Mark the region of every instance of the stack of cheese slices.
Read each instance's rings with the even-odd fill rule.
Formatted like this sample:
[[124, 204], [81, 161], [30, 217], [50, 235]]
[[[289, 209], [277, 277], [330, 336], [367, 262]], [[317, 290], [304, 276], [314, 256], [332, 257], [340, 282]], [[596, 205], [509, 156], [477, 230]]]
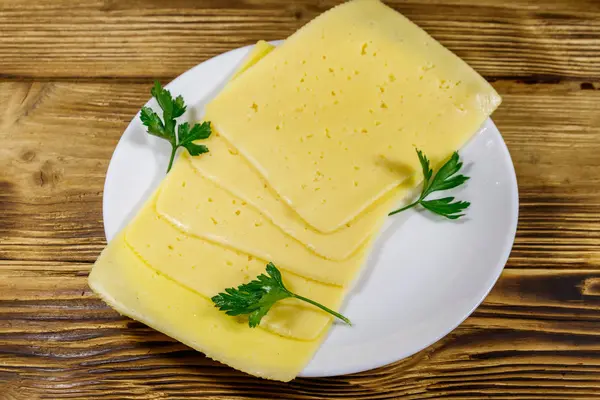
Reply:
[[437, 166], [462, 146], [501, 102], [499, 96], [481, 76], [410, 21], [377, 0], [354, 0], [328, 11], [306, 25], [275, 49], [265, 42], [259, 42], [225, 88], [205, 108], [214, 133], [205, 143], [211, 152], [194, 158], [183, 153], [157, 190], [125, 229], [107, 246], [93, 268], [89, 280], [91, 288], [118, 311], [144, 323], [232, 367], [260, 377], [285, 381], [293, 379], [308, 363], [328, 332], [332, 316], [292, 298], [276, 303], [257, 328], [250, 328], [245, 319], [228, 316], [216, 308], [209, 298], [226, 289], [250, 281], [263, 272], [268, 261], [278, 266], [289, 289], [337, 310], [368, 254], [369, 244], [390, 211], [423, 179], [415, 148], [421, 149]]

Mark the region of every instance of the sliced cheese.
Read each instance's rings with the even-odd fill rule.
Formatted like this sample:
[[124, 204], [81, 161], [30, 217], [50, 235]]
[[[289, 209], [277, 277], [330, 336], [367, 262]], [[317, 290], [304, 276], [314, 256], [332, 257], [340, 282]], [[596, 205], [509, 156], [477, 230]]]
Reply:
[[[204, 143], [210, 148], [210, 152], [200, 157], [188, 157], [195, 169], [218, 185], [256, 208], [286, 233], [296, 239], [319, 255], [334, 260], [342, 260], [347, 258], [358, 249], [379, 225], [385, 214], [407, 194], [412, 184], [403, 185], [402, 190], [391, 193], [370, 207], [354, 221], [348, 223], [345, 228], [329, 234], [323, 234], [311, 228], [284, 202], [269, 188], [268, 184], [254, 169], [226, 140], [217, 133]], [[261, 40], [255, 45], [238, 70], [236, 77], [256, 63], [275, 47]]]
[[317, 231], [300, 218], [270, 187], [267, 181], [258, 174], [245, 158], [221, 137], [214, 135], [209, 142], [202, 142], [209, 147], [210, 152], [198, 157], [188, 157], [194, 167], [198, 172], [235, 196], [255, 207], [266, 217], [285, 232], [322, 257], [334, 260], [343, 260], [349, 257], [372, 235], [388, 212], [410, 193], [414, 183], [410, 180], [402, 185], [396, 190], [387, 194], [369, 207], [353, 221], [349, 222], [344, 228], [327, 234]]
[[312, 341], [298, 341], [270, 333], [260, 328], [249, 328], [247, 322], [228, 316], [214, 307], [211, 302], [176, 283], [163, 275], [148, 268], [130, 249], [123, 239], [123, 235], [118, 235], [104, 250], [97, 261], [89, 276], [89, 285], [103, 300], [120, 313], [142, 322], [155, 329], [205, 354], [211, 358], [253, 375], [274, 380], [288, 381], [294, 378], [310, 360], [322, 341], [323, 335]]
[[364, 262], [368, 246], [368, 242], [344, 261], [332, 261], [318, 256], [292, 237], [285, 234], [267, 218], [251, 205], [218, 186], [212, 181], [197, 173], [185, 155], [177, 161], [161, 185], [156, 204], [157, 213], [184, 232], [240, 251], [264, 260], [269, 260], [280, 268], [305, 277], [325, 283], [343, 286], [349, 285]]
[[[205, 143], [211, 151], [201, 157], [189, 157], [195, 169], [229, 192], [257, 208], [258, 210], [286, 233], [295, 238], [320, 256], [334, 260], [342, 260], [347, 258], [359, 248], [372, 233], [386, 213], [411, 191], [412, 182], [402, 185], [401, 190], [388, 194], [370, 207], [344, 228], [329, 234], [324, 234], [315, 230], [307, 224], [272, 190], [268, 184], [237, 150], [216, 132]], [[259, 41], [251, 50], [239, 67], [233, 80], [272, 51], [274, 46], [264, 41]]]
[[206, 119], [248, 159], [273, 188], [309, 225], [322, 232], [332, 232], [355, 218], [371, 204], [412, 175], [421, 173], [415, 147], [424, 151], [434, 164], [438, 164], [463, 145], [500, 103], [500, 98], [491, 86], [465, 63], [403, 16], [376, 0], [354, 0], [334, 8], [318, 17], [293, 35], [261, 61], [231, 82], [206, 108]]
[[[137, 255], [146, 262], [149, 267], [155, 270], [208, 299], [230, 287], [236, 287], [251, 280], [264, 273], [267, 262], [225, 247], [185, 234], [157, 215], [154, 209], [155, 203], [152, 198], [143, 208], [125, 230], [125, 240]], [[261, 326], [277, 334], [303, 340], [313, 340], [320, 336], [330, 321], [331, 315], [309, 304], [292, 299], [286, 299], [275, 304], [261, 322]], [[325, 285], [293, 274], [281, 271], [286, 286], [293, 292], [307, 297], [336, 310], [340, 307], [345, 292], [341, 287]]]

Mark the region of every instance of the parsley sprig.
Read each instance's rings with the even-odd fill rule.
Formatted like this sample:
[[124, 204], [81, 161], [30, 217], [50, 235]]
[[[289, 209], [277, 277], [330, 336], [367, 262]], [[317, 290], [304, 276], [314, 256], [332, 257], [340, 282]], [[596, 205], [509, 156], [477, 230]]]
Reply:
[[284, 285], [280, 272], [273, 263], [268, 263], [266, 267], [267, 275], [261, 274], [254, 280], [241, 285], [236, 288], [228, 288], [223, 292], [213, 297], [212, 300], [217, 308], [229, 315], [233, 316], [242, 315], [248, 315], [249, 327], [257, 327], [262, 319], [276, 302], [288, 298], [294, 298], [311, 304], [331, 314], [345, 322], [346, 324], [351, 325], [350, 320], [344, 316], [315, 301], [291, 292]]
[[182, 96], [178, 96], [174, 99], [169, 91], [163, 88], [159, 82], [156, 80], [154, 86], [151, 91], [152, 96], [156, 99], [162, 111], [163, 116], [162, 121], [157, 113], [153, 111], [150, 107], [142, 107], [141, 112], [140, 119], [147, 128], [148, 133], [166, 140], [171, 144], [172, 148], [169, 164], [166, 172], [170, 172], [177, 150], [180, 146], [186, 148], [190, 155], [195, 156], [205, 153], [209, 151], [206, 146], [193, 143], [197, 140], [207, 139], [211, 134], [211, 127], [209, 122], [198, 123], [190, 127], [190, 124], [186, 122], [179, 125], [176, 133], [176, 119], [182, 116], [187, 109]]
[[406, 206], [389, 213], [390, 216], [396, 214], [413, 207], [419, 205], [434, 213], [450, 219], [457, 219], [465, 215], [462, 211], [466, 210], [470, 206], [470, 202], [464, 201], [458, 201], [454, 202], [455, 197], [447, 197], [431, 200], [425, 200], [431, 193], [451, 189], [457, 187], [465, 183], [470, 178], [463, 175], [456, 175], [463, 165], [457, 152], [454, 152], [451, 157], [437, 172], [434, 177], [428, 158], [421, 151], [417, 149], [417, 154], [423, 171], [424, 179], [423, 188], [420, 196], [416, 201]]

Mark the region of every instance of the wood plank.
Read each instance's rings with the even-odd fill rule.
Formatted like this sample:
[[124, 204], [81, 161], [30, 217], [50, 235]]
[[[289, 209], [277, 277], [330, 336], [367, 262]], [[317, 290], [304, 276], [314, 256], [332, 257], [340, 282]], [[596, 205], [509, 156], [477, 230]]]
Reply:
[[490, 398], [518, 398], [523, 399], [558, 398], [590, 399], [600, 397], [600, 334], [597, 329], [600, 318], [600, 270], [533, 270], [513, 269], [505, 272], [483, 306], [458, 329], [438, 343], [410, 358], [376, 370], [348, 376], [316, 379], [298, 379], [289, 384], [264, 381], [230, 369], [139, 323], [120, 316], [95, 297], [87, 287], [86, 278], [90, 265], [85, 263], [3, 261], [0, 265], [0, 389], [10, 390], [15, 399], [68, 399], [111, 398], [129, 399], [196, 398], [272, 398], [319, 399], [325, 397], [367, 399]]
[[[150, 80], [154, 78], [170, 79], [199, 63], [222, 52], [255, 42], [260, 39], [272, 40], [285, 38], [318, 14], [340, 2], [336, 0], [302, 0], [284, 3], [277, 0], [225, 0], [221, 1], [205, 0], [142, 1], [86, 0], [75, 2], [64, 0], [48, 0], [32, 2], [28, 0], [5, 0], [0, 5], [0, 77], [7, 79], [76, 79], [96, 77]], [[388, 3], [421, 26], [487, 77], [527, 77], [531, 76], [588, 79], [600, 77], [600, 6], [596, 0], [522, 0], [499, 3], [495, 0], [407, 1], [393, 0]]]
[[507, 81], [500, 81], [493, 83], [505, 101], [493, 117], [508, 146], [515, 165], [519, 187], [520, 211], [518, 232], [509, 265], [515, 267], [540, 268], [556, 267], [583, 268], [598, 268], [600, 261], [600, 178], [596, 172], [600, 167], [599, 149], [600, 137], [600, 90], [587, 90], [589, 86], [600, 89], [600, 83], [565, 82], [552, 84], [518, 83]]
[[[106, 82], [96, 83], [42, 82], [0, 82], [0, 108], [5, 110], [0, 121], [0, 138], [5, 144], [0, 150], [0, 203], [2, 214], [0, 221], [0, 259], [79, 262], [93, 262], [105, 244], [102, 223], [101, 201], [104, 177], [112, 151], [125, 127], [148, 97], [149, 84]], [[600, 90], [588, 90], [581, 82], [564, 82], [553, 84], [533, 84], [516, 81], [499, 81], [494, 84], [504, 98], [504, 103], [494, 116], [512, 154], [518, 176], [521, 203], [519, 229], [509, 266], [521, 268], [567, 268], [596, 269], [600, 268], [600, 200], [598, 167], [600, 162]], [[590, 83], [600, 89], [600, 82]]]

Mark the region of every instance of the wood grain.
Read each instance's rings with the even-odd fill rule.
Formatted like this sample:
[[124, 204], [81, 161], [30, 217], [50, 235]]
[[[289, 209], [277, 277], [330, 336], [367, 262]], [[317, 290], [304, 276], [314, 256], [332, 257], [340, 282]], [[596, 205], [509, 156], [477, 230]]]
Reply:
[[[334, 397], [393, 399], [454, 398], [505, 398], [520, 394], [519, 398], [598, 398], [597, 384], [600, 379], [600, 334], [597, 329], [600, 318], [600, 270], [545, 270], [509, 269], [503, 276], [483, 306], [457, 330], [435, 345], [408, 359], [390, 366], [352, 376], [318, 379], [299, 379], [289, 384], [263, 381], [229, 369], [138, 323], [119, 316], [91, 293], [86, 284], [88, 263], [22, 262], [5, 262], [0, 271], [0, 323], [2, 346], [0, 350], [0, 377], [12, 382], [18, 377], [18, 388], [32, 398], [64, 399], [109, 398], [229, 398], [233, 397], [314, 399]], [[18, 298], [13, 298], [14, 290], [9, 285], [19, 287]], [[547, 392], [561, 389], [555, 396]]]
[[[25, 0], [4, 0], [0, 6], [0, 71], [5, 78], [89, 78], [94, 77], [138, 79], [172, 78], [204, 60], [226, 51], [264, 39], [272, 40], [285, 38], [312, 18], [341, 1], [300, 0], [292, 2], [252, 0], [199, 1], [195, 0], [151, 1], [88, 0], [75, 2], [47, 0], [40, 2]], [[592, 78], [600, 75], [600, 6], [596, 0], [514, 1], [500, 3], [496, 0], [474, 1], [462, 0], [396, 1], [388, 3], [416, 22], [487, 77], [551, 77]]]
[[91, 264], [105, 244], [102, 222], [102, 188], [108, 162], [122, 131], [149, 96], [149, 82], [156, 77], [166, 82], [206, 58], [257, 40], [283, 38], [317, 14], [338, 2], [326, 0], [239, 0], [134, 0], [128, 1], [0, 0], [0, 181], [0, 400], [75, 399], [311, 399], [334, 398], [375, 399], [600, 399], [600, 115], [600, 3], [596, 0], [518, 0], [510, 2], [463, 0], [390, 1], [391, 5], [415, 21], [490, 79], [505, 101], [493, 118], [506, 140], [517, 171], [520, 195], [520, 219], [515, 245], [502, 277], [482, 306], [450, 335], [415, 356], [392, 365], [355, 375], [318, 379], [298, 379], [288, 384], [259, 380], [227, 368], [138, 323], [118, 315], [93, 295], [85, 283]]

